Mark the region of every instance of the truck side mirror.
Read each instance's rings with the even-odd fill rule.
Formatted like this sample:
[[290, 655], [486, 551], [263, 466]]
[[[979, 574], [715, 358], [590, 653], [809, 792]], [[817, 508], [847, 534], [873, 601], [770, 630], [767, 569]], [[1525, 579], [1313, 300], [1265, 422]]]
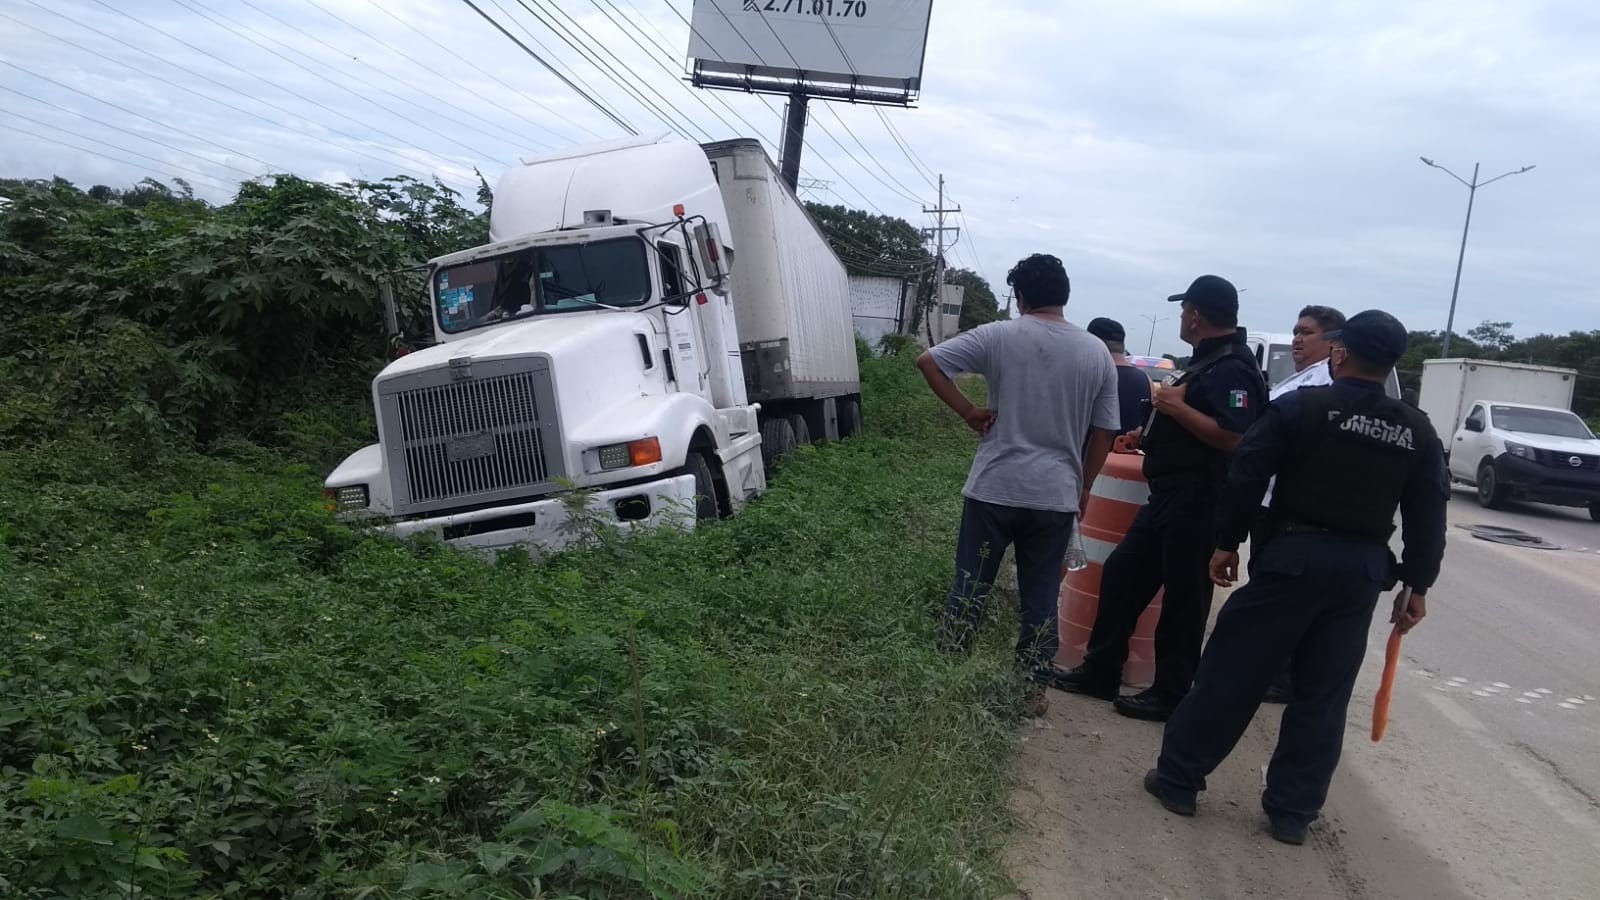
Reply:
[[1465, 430], [1476, 433], [1480, 433], [1484, 431], [1484, 424], [1481, 419], [1473, 418], [1468, 418], [1464, 423]]
[[719, 226], [714, 223], [705, 222], [693, 227], [692, 253], [702, 279], [702, 286], [718, 293], [726, 293], [727, 269], [724, 262], [723, 247]]

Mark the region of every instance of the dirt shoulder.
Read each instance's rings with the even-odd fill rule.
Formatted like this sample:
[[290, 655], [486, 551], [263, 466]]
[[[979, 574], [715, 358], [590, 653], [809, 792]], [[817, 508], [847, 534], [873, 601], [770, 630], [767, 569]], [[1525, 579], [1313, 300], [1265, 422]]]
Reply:
[[[1076, 898], [1129, 898], [1133, 900], [1231, 900], [1237, 898], [1452, 900], [1464, 897], [1444, 863], [1431, 858], [1403, 829], [1360, 775], [1343, 766], [1336, 776], [1328, 807], [1304, 847], [1281, 845], [1268, 836], [1259, 803], [1263, 769], [1275, 743], [1281, 706], [1263, 706], [1236, 750], [1210, 780], [1197, 817], [1188, 820], [1168, 813], [1140, 787], [1144, 772], [1155, 763], [1162, 726], [1121, 717], [1106, 702], [1051, 691], [1048, 714], [1023, 726], [1010, 807], [1020, 822], [1005, 864], [1022, 900], [1072, 900]], [[1362, 741], [1371, 698], [1352, 702], [1350, 736]]]

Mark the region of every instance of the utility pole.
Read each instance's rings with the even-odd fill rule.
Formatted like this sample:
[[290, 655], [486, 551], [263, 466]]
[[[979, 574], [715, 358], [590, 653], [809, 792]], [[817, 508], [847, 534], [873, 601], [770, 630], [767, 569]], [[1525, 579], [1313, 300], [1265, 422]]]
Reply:
[[1445, 172], [1469, 189], [1469, 199], [1459, 252], [1446, 326], [1442, 343], [1441, 358], [1449, 358], [1449, 353], [1455, 313], [1474, 199], [1476, 190], [1501, 179], [1529, 171], [1536, 166], [1529, 165], [1517, 170], [1511, 171], [1482, 182], [1478, 180], [1480, 164], [1475, 163], [1472, 180], [1469, 182], [1448, 169], [1425, 157], [1420, 157], [1421, 161], [1427, 165]]
[[[960, 206], [946, 208], [944, 198], [944, 178], [941, 172], [938, 178], [938, 203], [934, 209], [923, 208], [924, 213], [936, 216], [937, 226], [931, 229], [924, 229], [924, 236], [931, 236], [935, 243], [936, 249], [935, 256], [932, 305], [942, 314], [942, 291], [945, 268], [945, 251], [946, 247], [944, 236], [947, 231], [954, 231], [959, 238], [959, 228], [945, 225], [946, 215], [961, 212]], [[930, 344], [932, 342], [930, 318]]]
[[1014, 290], [1008, 290], [1005, 308], [1005, 318], [1008, 319], [1011, 317], [1012, 304], [1014, 300], [1015, 296]]

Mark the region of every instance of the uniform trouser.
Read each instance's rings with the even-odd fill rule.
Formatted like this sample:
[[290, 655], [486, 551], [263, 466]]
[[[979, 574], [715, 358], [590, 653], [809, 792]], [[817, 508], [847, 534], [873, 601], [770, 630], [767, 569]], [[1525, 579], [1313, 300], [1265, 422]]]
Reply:
[[964, 652], [970, 650], [985, 613], [987, 600], [1007, 550], [1015, 549], [1021, 624], [1017, 645], [1018, 663], [1036, 680], [1045, 681], [1059, 648], [1058, 610], [1063, 560], [1076, 514], [996, 505], [966, 498], [958, 538], [955, 578], [947, 598], [940, 636], [940, 645]]
[[[1250, 554], [1251, 560], [1249, 568], [1253, 576], [1255, 561], [1262, 555], [1271, 535], [1271, 527], [1267, 519], [1268, 509], [1264, 506], [1259, 512], [1258, 517], [1250, 531]], [[1287, 659], [1273, 680], [1271, 686], [1285, 693], [1292, 692], [1291, 662]]]
[[1203, 486], [1153, 493], [1144, 507], [1139, 510], [1126, 535], [1104, 563], [1096, 618], [1086, 650], [1083, 667], [1111, 684], [1119, 681], [1138, 619], [1160, 589], [1165, 591], [1155, 635], [1156, 671], [1153, 689], [1174, 702], [1187, 693], [1200, 656], [1214, 591], [1207, 568], [1214, 549], [1215, 492]]
[[1205, 789], [1205, 779], [1226, 758], [1250, 723], [1274, 674], [1291, 658], [1295, 694], [1283, 711], [1278, 744], [1270, 762], [1262, 806], [1273, 819], [1307, 825], [1319, 815], [1340, 756], [1348, 704], [1366, 649], [1373, 612], [1388, 571], [1388, 550], [1381, 543], [1323, 536], [1277, 536], [1255, 563], [1251, 579], [1228, 599], [1217, 619], [1192, 689], [1167, 722], [1157, 768], [1161, 781], [1170, 791], [1188, 793]]

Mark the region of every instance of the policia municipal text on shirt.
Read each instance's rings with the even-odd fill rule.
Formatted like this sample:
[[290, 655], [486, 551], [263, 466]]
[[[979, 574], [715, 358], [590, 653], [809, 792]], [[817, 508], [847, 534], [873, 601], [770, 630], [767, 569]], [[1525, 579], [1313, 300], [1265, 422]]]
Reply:
[[[1214, 275], [1203, 275], [1170, 301], [1181, 303], [1180, 336], [1194, 348], [1191, 364], [1155, 392], [1142, 434], [1143, 471], [1151, 492], [1122, 541], [1104, 563], [1097, 615], [1082, 665], [1055, 675], [1055, 687], [1113, 701], [1118, 712], [1136, 718], [1163, 721], [1189, 689], [1199, 658], [1214, 591], [1206, 569], [1215, 544], [1210, 526], [1225, 479], [1229, 455], [1266, 405], [1267, 390], [1257, 361], [1246, 346], [1244, 330], [1238, 327], [1238, 294], [1231, 282]], [[1130, 639], [1140, 615], [1163, 587], [1164, 601], [1155, 636], [1156, 672], [1153, 687], [1132, 696], [1117, 696]]]

